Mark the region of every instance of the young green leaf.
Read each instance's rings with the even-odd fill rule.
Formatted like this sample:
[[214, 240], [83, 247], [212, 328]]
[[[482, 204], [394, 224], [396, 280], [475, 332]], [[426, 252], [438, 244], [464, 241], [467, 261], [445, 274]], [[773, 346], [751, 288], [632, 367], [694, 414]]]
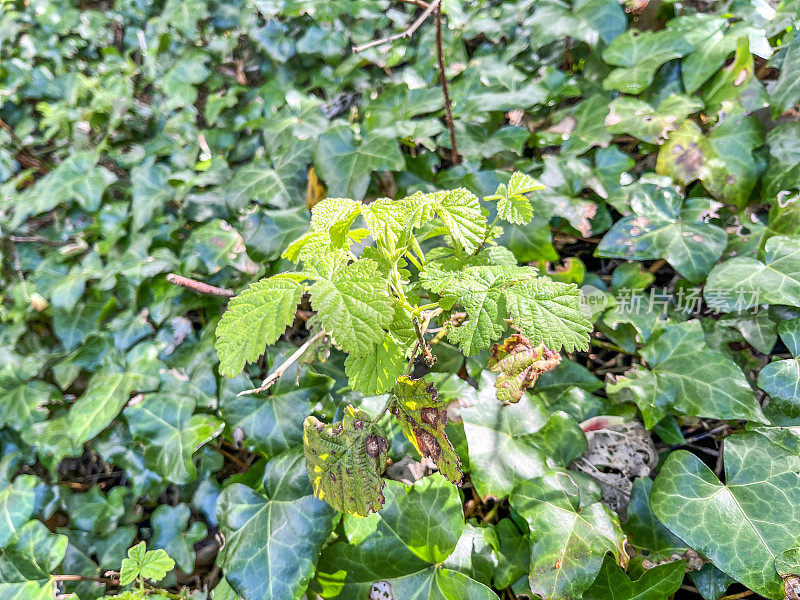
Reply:
[[397, 419], [403, 432], [422, 456], [433, 459], [443, 476], [453, 483], [459, 483], [463, 475], [460, 469], [460, 460], [445, 432], [445, 427], [448, 420], [446, 403], [437, 400], [438, 392], [433, 384], [421, 379], [414, 380], [404, 376], [398, 379], [392, 397], [390, 411]]
[[515, 172], [507, 185], [501, 184], [494, 195], [485, 198], [485, 200], [497, 200], [497, 211], [499, 218], [511, 223], [522, 225], [528, 224], [534, 216], [530, 201], [525, 195], [533, 191], [542, 189], [545, 187], [528, 175], [520, 172]]
[[470, 253], [476, 250], [482, 242], [486, 229], [486, 219], [480, 208], [478, 198], [464, 187], [453, 190], [437, 192], [429, 196], [436, 211], [448, 230], [455, 247]]
[[304, 287], [293, 275], [277, 275], [252, 284], [244, 291], [229, 301], [227, 309], [219, 323], [216, 330], [217, 341], [216, 346], [220, 362], [219, 370], [222, 375], [231, 378], [241, 372], [246, 362], [255, 362], [263, 353], [266, 346], [275, 342], [294, 319], [296, 307], [303, 293]]
[[370, 420], [369, 414], [347, 405], [342, 423], [324, 424], [311, 415], [304, 421], [304, 450], [308, 472], [316, 497], [326, 501], [337, 510], [364, 517], [371, 512], [377, 512], [384, 503], [383, 489], [384, 483], [381, 475], [387, 460], [389, 444], [384, 431]]
[[360, 356], [365, 356], [384, 340], [384, 331], [394, 315], [393, 301], [388, 292], [386, 279], [378, 272], [376, 263], [368, 259], [362, 259], [334, 272], [330, 279], [318, 279], [311, 287], [311, 301], [325, 329], [332, 334], [337, 345], [347, 352]]
[[393, 388], [397, 379], [403, 372], [405, 367], [404, 354], [391, 335], [387, 333], [382, 343], [374, 345], [372, 351], [363, 356], [351, 354], [345, 359], [345, 369], [350, 387], [367, 395], [379, 394], [387, 392]]
[[533, 345], [543, 344], [552, 351], [557, 351], [563, 346], [566, 351], [584, 350], [588, 348], [589, 334], [593, 328], [592, 324], [580, 307], [580, 292], [575, 284], [567, 284], [539, 278], [523, 281], [505, 290], [505, 297], [514, 327], [530, 340]]
[[138, 576], [156, 582], [164, 578], [168, 572], [174, 568], [175, 564], [163, 549], [146, 551], [146, 542], [142, 541], [128, 550], [128, 558], [123, 559], [120, 574], [120, 585], [125, 586], [131, 584]]

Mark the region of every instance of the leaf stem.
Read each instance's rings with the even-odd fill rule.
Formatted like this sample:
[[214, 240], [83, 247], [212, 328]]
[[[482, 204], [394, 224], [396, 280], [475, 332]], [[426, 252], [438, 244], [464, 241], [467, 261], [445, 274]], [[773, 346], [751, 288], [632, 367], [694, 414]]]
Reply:
[[236, 294], [231, 290], [222, 288], [172, 273], [169, 273], [166, 278], [169, 283], [187, 288], [199, 294], [206, 294], [229, 298], [232, 298]]
[[261, 386], [256, 388], [239, 392], [237, 396], [251, 395], [265, 391], [271, 387], [285, 372], [293, 364], [315, 343], [328, 333], [323, 328], [303, 344], [277, 368], [263, 380]]

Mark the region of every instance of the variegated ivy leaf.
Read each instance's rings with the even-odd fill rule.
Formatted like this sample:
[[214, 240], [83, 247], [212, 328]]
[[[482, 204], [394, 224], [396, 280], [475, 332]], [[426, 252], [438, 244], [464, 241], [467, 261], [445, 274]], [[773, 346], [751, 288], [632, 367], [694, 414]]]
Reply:
[[447, 421], [447, 404], [437, 399], [438, 393], [433, 384], [421, 379], [414, 380], [404, 376], [399, 378], [393, 393], [390, 408], [391, 413], [397, 418], [404, 434], [412, 443], [422, 456], [433, 459], [443, 476], [454, 483], [459, 483], [462, 478], [460, 460], [445, 432]]
[[275, 342], [285, 329], [294, 320], [295, 310], [305, 288], [293, 275], [276, 275], [253, 284], [231, 300], [216, 329], [217, 340], [216, 345], [218, 355], [220, 359], [220, 374], [231, 378], [241, 372], [246, 362], [255, 362], [263, 353], [266, 346]]
[[539, 375], [556, 367], [561, 361], [560, 354], [553, 352], [542, 345], [534, 347], [527, 338], [519, 334], [514, 334], [501, 343], [494, 346], [487, 364], [490, 370], [499, 373], [495, 383], [497, 391], [497, 399], [504, 403], [511, 403], [518, 402], [526, 390], [534, 385]]
[[384, 483], [381, 475], [386, 463], [389, 445], [385, 432], [371, 420], [367, 413], [347, 405], [342, 422], [332, 424], [324, 424], [311, 415], [304, 421], [304, 450], [308, 472], [316, 497], [326, 501], [337, 510], [360, 516], [379, 511], [384, 501], [383, 491]]

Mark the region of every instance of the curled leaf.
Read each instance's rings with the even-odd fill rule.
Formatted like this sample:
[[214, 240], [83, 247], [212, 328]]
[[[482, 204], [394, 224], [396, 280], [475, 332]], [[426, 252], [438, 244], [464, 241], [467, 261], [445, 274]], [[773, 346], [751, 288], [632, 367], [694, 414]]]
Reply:
[[514, 334], [492, 348], [491, 355], [488, 361], [488, 366], [490, 370], [499, 374], [495, 382], [495, 387], [497, 391], [497, 398], [505, 404], [519, 402], [525, 390], [533, 386], [541, 374], [554, 368], [561, 362], [561, 356], [542, 345], [534, 347], [526, 337], [520, 334]]
[[311, 415], [304, 421], [304, 450], [308, 472], [316, 497], [326, 501], [337, 510], [363, 517], [372, 512], [377, 512], [384, 503], [383, 489], [385, 484], [381, 476], [387, 460], [389, 444], [384, 431], [371, 421], [367, 413], [347, 405], [343, 421], [332, 424], [324, 424]]
[[422, 456], [431, 458], [436, 464], [441, 474], [453, 483], [460, 483], [462, 476], [459, 458], [445, 432], [447, 421], [447, 403], [437, 400], [438, 392], [433, 384], [421, 379], [415, 380], [402, 376], [397, 381], [390, 407], [390, 411], [398, 420], [404, 434], [412, 443]]

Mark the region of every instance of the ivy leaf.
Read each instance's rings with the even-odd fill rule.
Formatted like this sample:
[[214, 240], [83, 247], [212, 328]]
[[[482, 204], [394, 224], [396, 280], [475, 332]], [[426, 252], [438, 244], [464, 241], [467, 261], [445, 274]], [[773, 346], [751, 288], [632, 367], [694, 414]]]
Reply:
[[[239, 396], [238, 392], [253, 388], [250, 379], [241, 374], [222, 388], [220, 395], [220, 409], [229, 431], [236, 432], [244, 437], [242, 443], [248, 448], [272, 457], [295, 447], [301, 446], [303, 442], [303, 421], [317, 402], [324, 401], [333, 383], [329, 378], [317, 375], [307, 370], [300, 374], [289, 369], [267, 392]], [[278, 364], [290, 356], [288, 351], [276, 354], [271, 363]]]
[[301, 600], [315, 569], [318, 556], [333, 527], [334, 511], [325, 503], [314, 497], [308, 477], [302, 465], [303, 457], [298, 449], [280, 455], [267, 463], [264, 473], [262, 494], [241, 483], [233, 483], [222, 490], [217, 505], [218, 520], [226, 542], [219, 555], [218, 562], [232, 588], [245, 600], [262, 600], [274, 598]]
[[709, 307], [720, 312], [729, 312], [747, 309], [762, 303], [779, 304], [800, 307], [800, 236], [774, 236], [766, 241], [764, 263], [751, 257], [734, 257], [719, 264], [709, 274], [704, 291], [705, 300]]
[[345, 361], [345, 371], [350, 387], [367, 395], [381, 394], [390, 391], [394, 386], [399, 376], [403, 374], [405, 367], [403, 352], [391, 335], [387, 333], [382, 343], [374, 345], [373, 350], [362, 357], [354, 354], [349, 354]]
[[32, 379], [35, 374], [21, 365], [7, 364], [0, 368], [0, 427], [9, 427], [19, 430], [44, 419], [47, 415], [44, 406], [56, 391], [56, 387], [36, 379]]
[[800, 36], [795, 32], [794, 38], [788, 46], [780, 69], [780, 73], [777, 81], [770, 91], [772, 119], [777, 119], [781, 114], [795, 105], [800, 99], [800, 83], [797, 77], [791, 75], [800, 71]]
[[537, 478], [522, 482], [509, 497], [510, 504], [527, 522], [530, 529], [531, 555], [529, 578], [532, 592], [547, 600], [563, 600], [580, 597], [596, 578], [602, 566], [605, 554], [610, 553], [620, 561], [625, 537], [620, 528], [617, 517], [600, 501], [601, 493], [595, 482], [578, 473], [554, 469]]
[[686, 450], [675, 450], [668, 456], [655, 480], [650, 497], [650, 503], [654, 513], [672, 532], [710, 560], [719, 568], [758, 594], [777, 599], [783, 598], [783, 585], [774, 568], [775, 557], [782, 552], [796, 546], [800, 535], [800, 508], [794, 500], [800, 493], [800, 458], [773, 444], [756, 432], [729, 436], [724, 442], [725, 484], [698, 458]]
[[530, 201], [524, 194], [545, 188], [529, 175], [516, 171], [512, 176], [507, 185], [501, 184], [497, 189], [494, 195], [485, 198], [485, 200], [497, 200], [497, 213], [500, 218], [508, 222], [521, 225], [529, 224], [533, 216], [533, 212]]
[[383, 490], [385, 481], [380, 477], [386, 463], [389, 445], [385, 432], [377, 425], [373, 423], [367, 413], [347, 405], [342, 422], [326, 425], [310, 415], [304, 422], [304, 451], [308, 473], [316, 496], [326, 501], [337, 510], [360, 516], [378, 511], [384, 502]]
[[499, 374], [495, 382], [495, 387], [497, 391], [497, 399], [505, 404], [517, 402], [521, 399], [526, 389], [533, 387], [539, 375], [556, 367], [561, 362], [561, 356], [541, 345], [534, 348], [526, 337], [515, 333], [500, 344], [496, 344], [492, 349], [487, 365], [490, 370]]
[[750, 83], [755, 83], [763, 94], [759, 83], [755, 76], [754, 60], [750, 50], [750, 44], [748, 35], [742, 35], [737, 40], [734, 58], [732, 62], [720, 70], [716, 74], [708, 83], [703, 86], [701, 95], [708, 111], [713, 112], [719, 111], [727, 102], [739, 99], [748, 89]]
[[659, 151], [656, 168], [658, 173], [666, 175], [685, 185], [699, 179], [710, 193], [717, 199], [743, 207], [747, 202], [757, 180], [758, 171], [752, 152], [763, 143], [763, 129], [758, 120], [739, 111], [726, 116], [706, 137], [697, 124], [687, 119], [680, 129], [669, 134], [669, 138]]
[[397, 383], [392, 393], [390, 411], [397, 419], [405, 436], [414, 446], [421, 456], [431, 458], [436, 464], [441, 474], [455, 485], [461, 481], [463, 475], [460, 469], [460, 460], [445, 432], [445, 427], [448, 421], [447, 412], [447, 404], [437, 399], [439, 393], [433, 384], [422, 379], [413, 380], [405, 376], [397, 378]]
[[800, 360], [795, 359], [777, 360], [764, 366], [761, 370], [758, 377], [758, 386], [768, 394], [771, 402], [775, 403], [784, 413], [793, 418], [800, 417]]
[[39, 481], [34, 475], [19, 475], [0, 492], [0, 542], [0, 547], [5, 547], [13, 537], [22, 525], [26, 523], [33, 514], [36, 507], [36, 488]]
[[576, 422], [563, 413], [550, 415], [540, 398], [527, 394], [518, 403], [506, 405], [499, 403], [493, 394], [492, 376], [484, 371], [479, 390], [465, 390], [462, 397], [470, 402], [470, 406], [461, 410], [468, 450], [470, 475], [476, 490], [481, 497], [491, 496], [501, 498], [507, 497], [518, 484], [540, 476], [555, 466], [567, 466], [587, 449], [586, 438]]
[[685, 561], [681, 560], [657, 566], [648, 570], [636, 581], [629, 579], [625, 572], [607, 556], [597, 578], [586, 591], [583, 600], [665, 600], [673, 595], [680, 587], [684, 577]]
[[131, 169], [132, 205], [133, 225], [135, 230], [140, 230], [148, 224], [157, 208], [165, 206], [170, 200], [172, 195], [168, 179], [171, 170], [165, 165], [156, 163], [153, 158]]
[[67, 415], [69, 434], [74, 444], [81, 444], [93, 438], [110, 424], [113, 419], [117, 416], [129, 398], [131, 391], [134, 387], [134, 378], [128, 373], [117, 367], [110, 367], [105, 370], [97, 371], [89, 381], [87, 389], [83, 394], [72, 406]]
[[[55, 588], [49, 576], [63, 560], [67, 549], [68, 540], [66, 536], [52, 534], [43, 523], [37, 520], [30, 520], [19, 528], [0, 556], [0, 589], [9, 592], [11, 596], [20, 600], [52, 598]], [[49, 591], [49, 596], [43, 592]]]
[[378, 598], [412, 598], [423, 590], [430, 600], [492, 600], [497, 597], [489, 588], [461, 573], [446, 568], [442, 565], [455, 549], [464, 529], [464, 520], [458, 490], [437, 473], [408, 486], [396, 481], [386, 481], [386, 506], [379, 512], [363, 520], [345, 516], [344, 529], [349, 543], [340, 541], [328, 546], [321, 556], [316, 581], [322, 598], [369, 598], [371, 593]]
[[616, 134], [629, 134], [643, 141], [653, 144], [660, 144], [667, 138], [669, 132], [679, 129], [687, 116], [700, 110], [703, 106], [702, 102], [694, 98], [680, 94], [672, 94], [661, 102], [656, 108], [637, 98], [622, 96], [612, 101], [609, 105], [610, 112], [605, 120], [605, 125], [609, 132]]
[[194, 453], [204, 444], [216, 437], [223, 429], [224, 425], [219, 419], [207, 414], [193, 414], [196, 402], [192, 399], [165, 393], [148, 394], [142, 401], [126, 409], [124, 413], [133, 437], [144, 444], [144, 455], [147, 466], [167, 480], [177, 484], [192, 483], [196, 478], [196, 470], [192, 458]]
[[534, 345], [542, 344], [556, 353], [563, 347], [567, 352], [588, 349], [588, 335], [594, 328], [580, 306], [581, 293], [575, 284], [567, 284], [538, 278], [523, 281], [505, 290], [505, 295], [514, 327]]
[[783, 321], [778, 324], [777, 330], [779, 335], [791, 354], [796, 358], [800, 358], [800, 317]]
[[241, 372], [246, 362], [255, 362], [263, 353], [266, 346], [275, 342], [285, 329], [294, 319], [295, 311], [303, 292], [303, 286], [292, 275], [277, 275], [252, 284], [245, 290], [231, 300], [216, 329], [217, 340], [216, 345], [218, 355], [220, 359], [220, 373], [225, 376], [231, 378]]
[[699, 320], [670, 324], [649, 338], [641, 353], [650, 368], [632, 372], [607, 387], [610, 397], [623, 401], [633, 401], [640, 407], [646, 428], [650, 429], [670, 412], [716, 419], [742, 419], [764, 423], [766, 420], [751, 388], [741, 370], [731, 359], [711, 351], [708, 347]]
[[[194, 569], [195, 559], [194, 544], [206, 537], [207, 531], [205, 524], [199, 521], [195, 521], [189, 524], [191, 513], [188, 505], [183, 502], [175, 506], [161, 505], [151, 515], [152, 537], [150, 541], [151, 546], [162, 549], [184, 573], [191, 573]], [[146, 555], [142, 567], [153, 567]], [[163, 559], [159, 562], [164, 563]]]
[[376, 134], [369, 135], [360, 144], [356, 144], [348, 125], [336, 125], [321, 136], [314, 152], [314, 165], [318, 174], [327, 183], [329, 196], [352, 198], [359, 201], [365, 197], [372, 173], [381, 170], [392, 170], [399, 171], [405, 169], [405, 161], [395, 138]]
[[763, 179], [764, 189], [761, 197], [771, 202], [783, 199], [783, 192], [794, 189], [800, 173], [800, 123], [794, 122], [780, 123], [766, 134], [766, 140], [769, 147], [769, 164]]
[[373, 350], [374, 346], [382, 343], [385, 335], [383, 330], [388, 326], [394, 314], [392, 300], [388, 293], [386, 280], [378, 271], [376, 263], [369, 259], [361, 259], [335, 272], [330, 279], [319, 279], [311, 286], [311, 299], [313, 307], [319, 312], [318, 317], [327, 331], [333, 335], [336, 342], [346, 352], [363, 357]]
[[623, 525], [623, 529], [627, 535], [629, 541], [634, 547], [645, 550], [652, 561], [670, 558], [673, 553], [681, 554], [688, 549], [685, 543], [678, 538], [657, 519], [650, 508], [649, 499], [653, 482], [649, 477], [641, 477], [634, 480], [628, 507], [628, 519]]
[[235, 210], [239, 210], [247, 206], [250, 201], [256, 201], [260, 204], [270, 206], [274, 208], [284, 209], [288, 207], [293, 195], [286, 186], [280, 175], [265, 162], [256, 160], [248, 163], [237, 169], [225, 189], [227, 203], [229, 207]]
[[620, 67], [612, 71], [602, 84], [605, 90], [617, 90], [624, 93], [637, 95], [643, 92], [652, 83], [656, 70], [667, 61], [684, 56], [694, 50], [694, 46], [687, 41], [682, 32], [673, 30], [664, 30], [656, 32], [647, 31], [643, 32], [634, 29], [630, 29], [618, 37], [602, 52], [603, 60], [609, 64]]
[[679, 194], [671, 188], [662, 188], [652, 184], [637, 184], [631, 199], [632, 214], [617, 221], [603, 238], [597, 248], [596, 256], [642, 260], [665, 259], [683, 276], [691, 282], [701, 282], [722, 254], [727, 244], [727, 235], [723, 229], [706, 221], [719, 207], [719, 203], [701, 198], [690, 198], [683, 202]]

